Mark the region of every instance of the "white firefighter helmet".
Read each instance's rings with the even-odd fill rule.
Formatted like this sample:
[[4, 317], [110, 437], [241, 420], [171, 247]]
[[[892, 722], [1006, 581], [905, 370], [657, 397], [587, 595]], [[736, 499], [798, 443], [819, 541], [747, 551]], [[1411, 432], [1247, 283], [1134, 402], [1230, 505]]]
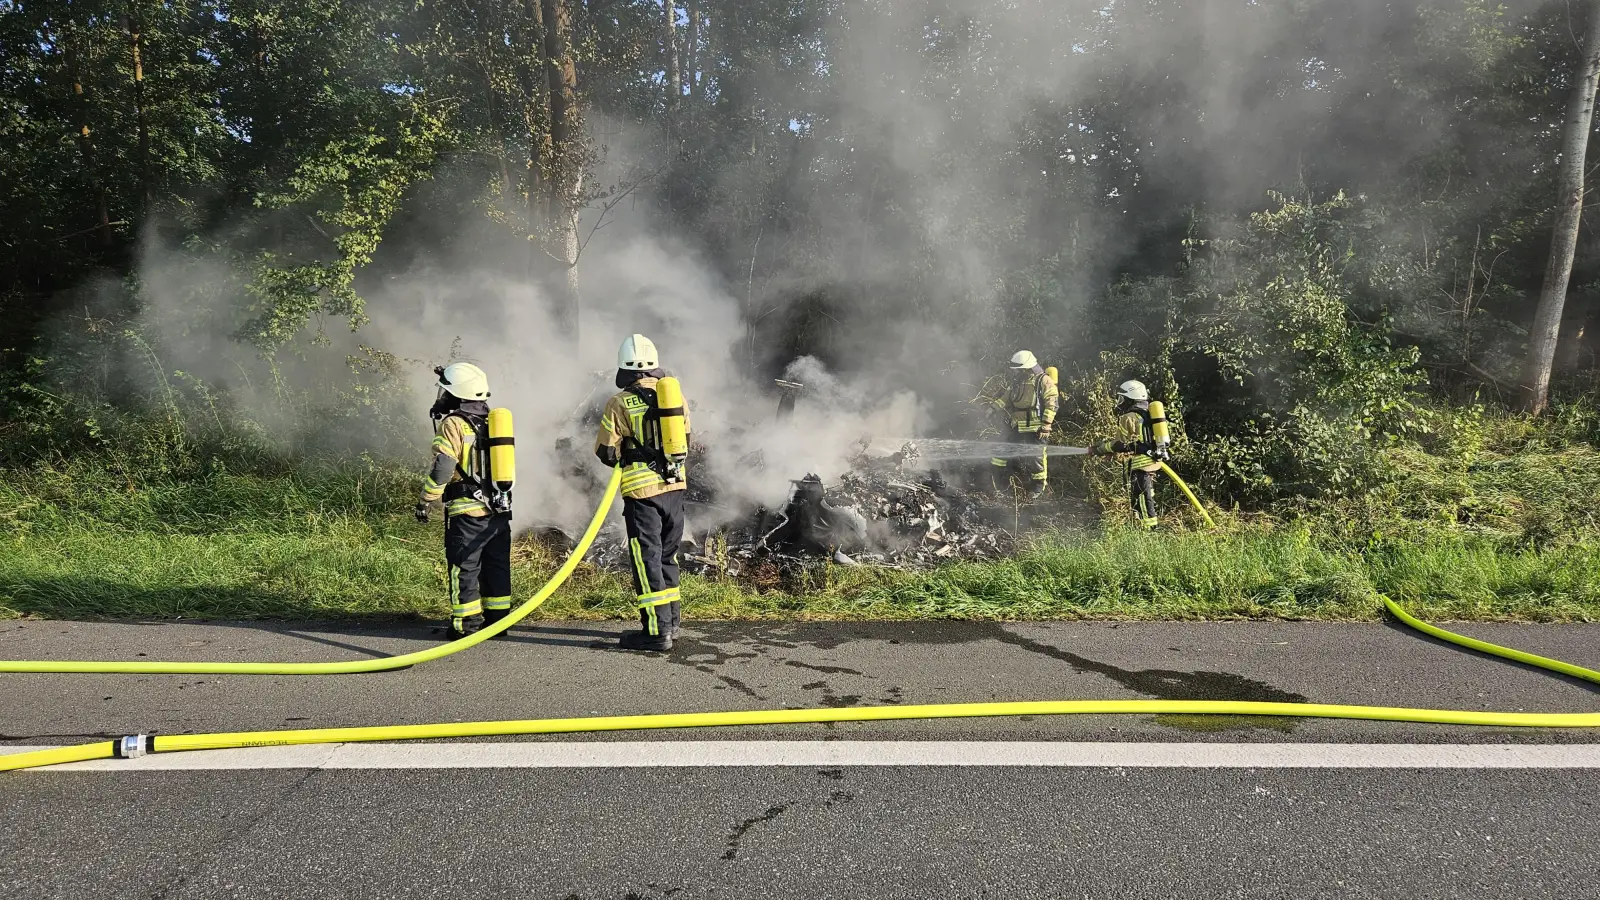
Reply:
[[618, 349], [618, 369], [634, 371], [647, 371], [659, 367], [659, 358], [655, 344], [648, 338], [643, 335], [635, 333], [626, 338]]
[[1028, 370], [1034, 368], [1038, 363], [1036, 356], [1030, 350], [1020, 350], [1011, 357], [1010, 364], [1010, 368], [1016, 370]]
[[445, 367], [440, 372], [438, 387], [461, 400], [486, 400], [490, 395], [488, 380], [484, 371], [473, 363], [459, 362]]
[[1150, 397], [1148, 389], [1142, 382], [1135, 380], [1130, 380], [1121, 384], [1116, 391], [1119, 396], [1128, 400], [1136, 402], [1148, 401]]

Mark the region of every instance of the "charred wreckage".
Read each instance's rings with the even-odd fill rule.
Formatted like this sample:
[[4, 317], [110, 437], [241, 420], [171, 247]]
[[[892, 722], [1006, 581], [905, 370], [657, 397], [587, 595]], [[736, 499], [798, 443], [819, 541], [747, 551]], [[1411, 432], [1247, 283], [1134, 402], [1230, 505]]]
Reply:
[[[922, 568], [957, 559], [992, 559], [1015, 554], [1020, 535], [1037, 528], [1081, 522], [1095, 514], [1086, 505], [1067, 502], [1029, 505], [1015, 496], [975, 487], [972, 472], [987, 470], [987, 453], [981, 467], [943, 453], [926, 458], [923, 445], [981, 445], [976, 442], [906, 440], [886, 452], [867, 436], [856, 442], [847, 472], [827, 484], [814, 472], [792, 480], [787, 499], [780, 507], [738, 502], [717, 478], [716, 442], [695, 450], [699, 458], [688, 486], [689, 527], [680, 560], [687, 571], [762, 581], [787, 569], [829, 562], [846, 566], [867, 565], [900, 568]], [[574, 413], [577, 437], [563, 437], [556, 444], [564, 477], [596, 490], [600, 484], [583, 436], [597, 420], [584, 401]], [[629, 563], [618, 526], [610, 522], [588, 556], [602, 569], [624, 571]], [[779, 380], [778, 419], [790, 415], [805, 386]], [[736, 471], [763, 471], [768, 465], [759, 449], [737, 460]]]

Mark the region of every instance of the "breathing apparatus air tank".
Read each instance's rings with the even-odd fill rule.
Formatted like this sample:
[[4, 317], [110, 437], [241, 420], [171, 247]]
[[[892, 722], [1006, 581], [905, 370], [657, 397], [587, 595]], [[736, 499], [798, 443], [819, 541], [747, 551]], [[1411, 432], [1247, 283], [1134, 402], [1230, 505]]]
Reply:
[[511, 507], [511, 492], [515, 479], [514, 435], [512, 414], [505, 407], [490, 410], [487, 421], [489, 454], [489, 472], [492, 490], [489, 503], [495, 511], [502, 513], [509, 512]]
[[658, 380], [655, 387], [662, 451], [667, 460], [666, 480], [672, 482], [681, 477], [682, 468], [688, 454], [688, 442], [685, 415], [685, 403], [680, 385], [676, 378], [668, 376]]
[[1158, 459], [1166, 459], [1168, 454], [1167, 449], [1170, 443], [1170, 430], [1165, 408], [1161, 401], [1150, 401], [1148, 410], [1150, 419], [1151, 433], [1154, 453], [1152, 455]]
[[1052, 366], [1046, 367], [1045, 372], [1049, 378], [1050, 382], [1059, 386], [1058, 370], [1057, 367]]

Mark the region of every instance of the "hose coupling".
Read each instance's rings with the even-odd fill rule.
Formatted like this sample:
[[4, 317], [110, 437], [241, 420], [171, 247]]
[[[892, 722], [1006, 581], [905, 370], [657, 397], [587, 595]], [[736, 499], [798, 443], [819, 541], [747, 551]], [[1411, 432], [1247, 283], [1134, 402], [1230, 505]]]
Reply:
[[153, 752], [150, 735], [142, 734], [134, 735], [124, 736], [117, 741], [115, 747], [115, 758], [124, 759], [135, 759]]

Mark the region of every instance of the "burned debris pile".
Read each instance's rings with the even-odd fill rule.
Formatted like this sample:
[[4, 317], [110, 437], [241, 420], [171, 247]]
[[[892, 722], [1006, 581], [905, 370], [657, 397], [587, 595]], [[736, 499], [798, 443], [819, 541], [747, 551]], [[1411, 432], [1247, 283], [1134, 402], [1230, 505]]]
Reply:
[[[712, 478], [690, 478], [688, 527], [680, 557], [685, 571], [767, 583], [781, 583], [784, 572], [828, 561], [847, 566], [866, 565], [911, 569], [929, 568], [948, 561], [993, 559], [1015, 555], [1021, 534], [1044, 528], [1080, 525], [1096, 515], [1087, 505], [1056, 499], [1033, 502], [958, 483], [967, 472], [944, 465], [929, 469], [909, 445], [889, 456], [858, 455], [847, 473], [827, 484], [814, 473], [793, 481], [785, 504], [770, 508], [754, 505], [736, 508]], [[588, 556], [597, 565], [610, 571], [627, 572], [626, 538], [614, 523], [602, 535]], [[759, 453], [738, 462], [741, 469], [761, 467]]]
[[[862, 438], [854, 444], [846, 473], [826, 481], [814, 473], [792, 479], [786, 501], [768, 506], [741, 498], [741, 491], [718, 481], [736, 471], [741, 478], [770, 469], [760, 449], [729, 462], [715, 457], [739, 441], [712, 441], [697, 450], [686, 496], [688, 524], [679, 558], [686, 571], [720, 575], [758, 584], [783, 582], [785, 574], [825, 562], [905, 568], [929, 568], [948, 561], [995, 559], [1016, 554], [1019, 535], [1039, 529], [1083, 524], [1099, 514], [1085, 503], [1052, 499], [1031, 502], [1009, 492], [996, 492], [990, 483], [990, 444], [970, 441]], [[608, 524], [588, 555], [591, 562], [609, 571], [628, 572], [627, 540], [617, 522]], [[558, 443], [558, 455], [571, 464], [563, 467], [563, 475], [584, 484], [586, 493], [600, 487], [591, 463], [569, 439]], [[781, 381], [780, 418], [791, 408], [801, 385]]]
[[849, 472], [828, 485], [813, 473], [792, 482], [790, 497], [781, 508], [748, 510], [718, 529], [693, 535], [695, 542], [686, 546], [685, 563], [693, 570], [716, 570], [733, 577], [758, 569], [826, 559], [844, 565], [870, 564], [919, 569], [958, 559], [991, 559], [1015, 554], [1018, 531], [1038, 526], [1038, 520], [1017, 515], [1017, 506], [989, 492], [963, 490], [939, 470], [917, 470], [915, 452], [906, 448], [886, 458], [858, 457]]

